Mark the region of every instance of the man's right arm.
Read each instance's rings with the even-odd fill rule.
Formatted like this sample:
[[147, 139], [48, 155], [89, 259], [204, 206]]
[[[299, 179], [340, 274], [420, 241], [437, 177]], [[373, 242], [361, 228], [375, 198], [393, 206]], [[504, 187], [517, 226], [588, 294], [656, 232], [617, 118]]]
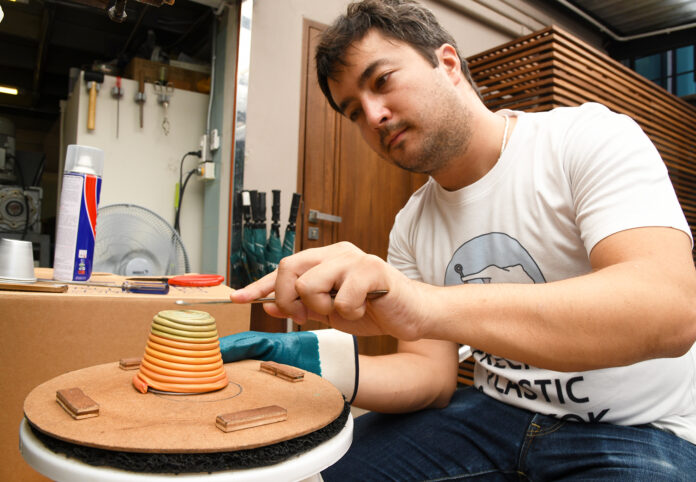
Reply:
[[424, 339], [413, 342], [400, 341], [397, 353], [378, 356], [359, 355], [359, 377], [358, 392], [353, 405], [361, 408], [386, 413], [398, 413], [409, 412], [431, 407], [443, 407], [447, 405], [455, 389], [458, 363], [458, 347], [454, 342]]

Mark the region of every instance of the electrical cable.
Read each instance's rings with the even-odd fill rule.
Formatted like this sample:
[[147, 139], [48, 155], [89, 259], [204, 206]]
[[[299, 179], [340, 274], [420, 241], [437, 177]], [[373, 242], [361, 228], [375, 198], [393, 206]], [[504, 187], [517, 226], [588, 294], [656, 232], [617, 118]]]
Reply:
[[183, 178], [183, 164], [186, 157], [190, 156], [194, 156], [201, 157], [201, 151], [189, 151], [181, 158], [179, 170], [178, 199], [176, 205], [175, 223], [174, 227], [178, 234], [179, 232], [179, 215], [181, 207], [181, 202], [183, 194], [183, 188], [182, 184]]
[[179, 194], [179, 201], [178, 206], [176, 212], [174, 227], [175, 231], [180, 234], [180, 215], [183, 198], [184, 193], [186, 186], [192, 175], [198, 171], [198, 167], [193, 169], [188, 172], [184, 182], [180, 189]]

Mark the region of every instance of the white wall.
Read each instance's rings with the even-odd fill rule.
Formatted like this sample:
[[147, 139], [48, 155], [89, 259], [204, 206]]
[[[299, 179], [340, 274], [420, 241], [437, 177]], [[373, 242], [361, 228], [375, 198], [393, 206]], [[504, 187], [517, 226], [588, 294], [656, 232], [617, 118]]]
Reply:
[[[247, 123], [247, 140], [244, 185], [246, 189], [256, 189], [269, 192], [273, 189], [282, 189], [282, 226], [286, 222], [291, 195], [296, 190], [299, 138], [303, 20], [305, 18], [329, 25], [339, 15], [344, 13], [349, 0], [254, 0], [251, 61], [249, 85]], [[444, 27], [451, 32], [464, 56], [471, 55], [510, 40], [511, 36], [471, 18], [461, 15], [453, 9], [436, 2], [423, 1], [433, 11]]]
[[[170, 131], [166, 136], [162, 128], [164, 109], [158, 102], [153, 83], [145, 83], [144, 125], [140, 129], [139, 106], [133, 101], [139, 85], [136, 80], [122, 79], [124, 95], [119, 104], [119, 134], [116, 138], [117, 102], [109, 93], [115, 84], [115, 77], [106, 75], [96, 102], [96, 127], [94, 131], [87, 131], [88, 94], [82, 77], [66, 105], [63, 120], [63, 157], [67, 142], [99, 147], [105, 151], [105, 159], [100, 206], [118, 203], [128, 203], [142, 206], [155, 212], [173, 225], [175, 211], [174, 204], [176, 185], [178, 181], [180, 160], [186, 152], [199, 150], [199, 139], [205, 130], [209, 95], [177, 89], [172, 94], [168, 111]], [[202, 180], [194, 174], [187, 185], [180, 220], [182, 237], [193, 272], [200, 271], [201, 259], [202, 196]], [[189, 156], [184, 162], [184, 174], [198, 164], [198, 157]]]

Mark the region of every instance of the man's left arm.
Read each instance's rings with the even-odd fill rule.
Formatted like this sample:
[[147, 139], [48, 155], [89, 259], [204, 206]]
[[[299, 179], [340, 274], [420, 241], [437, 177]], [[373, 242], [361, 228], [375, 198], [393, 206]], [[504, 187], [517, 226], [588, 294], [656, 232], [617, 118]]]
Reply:
[[696, 339], [696, 272], [692, 258], [690, 238], [682, 231], [666, 227], [645, 227], [621, 231], [607, 237], [595, 245], [590, 254], [593, 271], [583, 276], [539, 285], [470, 285], [433, 289], [429, 296], [435, 297], [425, 337], [459, 341], [496, 355], [545, 368], [563, 371], [577, 371], [632, 364], [646, 359], [681, 356], [690, 349]]

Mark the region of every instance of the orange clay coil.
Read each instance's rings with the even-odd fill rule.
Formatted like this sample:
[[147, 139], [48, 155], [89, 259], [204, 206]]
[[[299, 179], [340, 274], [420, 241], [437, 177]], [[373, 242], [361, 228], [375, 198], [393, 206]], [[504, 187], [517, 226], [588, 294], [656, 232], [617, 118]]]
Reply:
[[149, 371], [153, 371], [164, 375], [175, 376], [198, 377], [210, 377], [219, 375], [219, 371], [218, 367], [212, 370], [201, 371], [180, 369], [178, 370], [174, 370], [160, 367], [142, 358], [141, 362]]
[[133, 386], [142, 393], [147, 393], [148, 387], [156, 390], [180, 393], [203, 393], [224, 388], [229, 383], [220, 352], [218, 336], [215, 319], [205, 312], [190, 310], [167, 310], [159, 313], [152, 319], [151, 330], [139, 370], [133, 377]]
[[156, 343], [151, 339], [148, 342], [148, 346], [149, 346], [159, 352], [177, 356], [181, 356], [185, 357], [190, 356], [203, 357], [214, 356], [219, 354], [219, 349], [201, 350], [185, 350], [174, 348], [164, 345]]
[[150, 370], [144, 366], [140, 366], [140, 372], [151, 379], [167, 383], [203, 384], [208, 383], [213, 383], [221, 380], [226, 377], [226, 372], [219, 373], [213, 376], [199, 377], [194, 372], [194, 376], [172, 376], [163, 374]]
[[213, 363], [221, 359], [220, 355], [209, 357], [197, 357], [191, 356], [187, 357], [170, 355], [166, 353], [159, 352], [148, 345], [145, 348], [145, 353], [160, 359], [177, 363], [192, 364], [208, 364]]
[[169, 384], [153, 381], [139, 373], [134, 376], [133, 383], [134, 387], [143, 393], [146, 393], [149, 386], [157, 390], [176, 393], [206, 393], [224, 388], [229, 384], [228, 380], [224, 380], [214, 383], [196, 385], [194, 384]]
[[154, 365], [167, 369], [186, 371], [208, 371], [218, 369], [221, 364], [221, 361], [216, 363], [196, 365], [191, 364], [175, 363], [170, 362], [149, 356], [148, 354], [145, 354], [142, 359], [147, 361]]

